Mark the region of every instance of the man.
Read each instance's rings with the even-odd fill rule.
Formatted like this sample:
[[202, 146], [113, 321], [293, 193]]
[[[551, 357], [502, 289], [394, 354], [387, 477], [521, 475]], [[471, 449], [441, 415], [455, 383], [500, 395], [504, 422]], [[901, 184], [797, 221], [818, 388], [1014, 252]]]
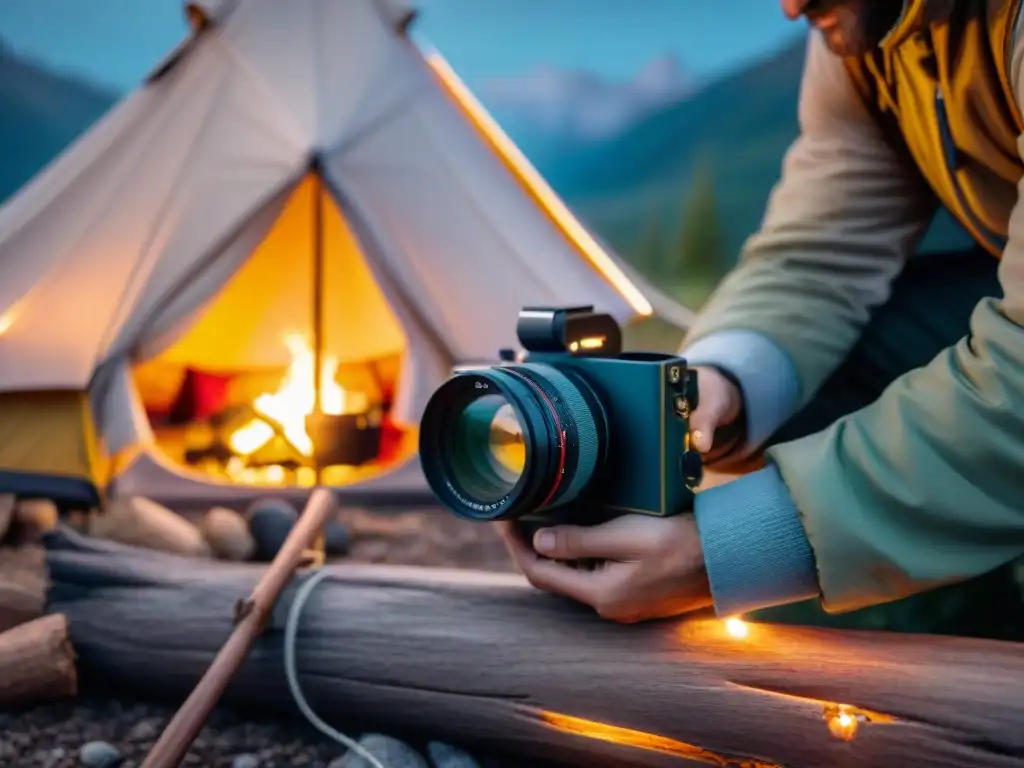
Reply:
[[[1024, 552], [1024, 208], [1017, 202], [1024, 146], [1024, 43], [1019, 0], [781, 0], [786, 15], [812, 24], [799, 107], [801, 134], [788, 153], [761, 228], [747, 243], [740, 264], [723, 282], [689, 333], [682, 354], [700, 370], [700, 405], [693, 417], [694, 440], [712, 466], [758, 457], [766, 445], [763, 468], [698, 494], [693, 516], [663, 519], [628, 516], [594, 528], [563, 527], [538, 531], [530, 547], [504, 523], [501, 529], [516, 561], [534, 585], [591, 605], [609, 619], [627, 622], [672, 615], [712, 604], [721, 617], [815, 597], [832, 613], [878, 604], [992, 572]], [[914, 257], [918, 242], [939, 204], [949, 209], [979, 243], [975, 252]], [[576, 570], [557, 561], [580, 558], [605, 560], [597, 571]]]

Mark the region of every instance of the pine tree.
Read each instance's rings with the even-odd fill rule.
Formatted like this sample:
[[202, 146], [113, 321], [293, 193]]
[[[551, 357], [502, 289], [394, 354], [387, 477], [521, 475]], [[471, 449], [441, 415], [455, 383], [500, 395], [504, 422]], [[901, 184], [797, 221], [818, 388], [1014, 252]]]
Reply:
[[713, 174], [709, 165], [705, 163], [698, 165], [687, 194], [684, 199], [672, 269], [675, 279], [689, 283], [702, 283], [710, 288], [722, 278], [728, 269], [727, 250], [718, 217]]
[[634, 253], [633, 264], [646, 276], [650, 279], [659, 279], [664, 273], [665, 249], [664, 238], [662, 232], [661, 216], [657, 210], [652, 208], [648, 216], [638, 245]]

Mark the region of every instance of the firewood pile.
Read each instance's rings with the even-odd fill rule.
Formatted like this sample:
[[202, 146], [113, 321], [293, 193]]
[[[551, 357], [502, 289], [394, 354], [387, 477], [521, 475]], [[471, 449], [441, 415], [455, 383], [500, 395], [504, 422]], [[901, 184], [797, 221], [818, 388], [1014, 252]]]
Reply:
[[0, 709], [55, 700], [76, 695], [77, 689], [75, 656], [69, 636], [67, 618], [61, 614], [45, 615], [48, 582], [44, 551], [38, 542], [38, 535], [56, 525], [56, 509], [51, 519], [46, 516], [51, 509], [31, 501], [18, 503], [13, 496], [0, 495]]

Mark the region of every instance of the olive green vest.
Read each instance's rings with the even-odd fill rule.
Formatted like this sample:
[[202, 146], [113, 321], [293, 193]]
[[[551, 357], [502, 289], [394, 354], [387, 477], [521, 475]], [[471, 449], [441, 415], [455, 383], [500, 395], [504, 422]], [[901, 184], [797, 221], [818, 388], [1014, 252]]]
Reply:
[[1024, 128], [1011, 88], [1008, 71], [1016, 21], [1021, 0], [910, 0], [900, 22], [879, 49], [866, 57], [846, 60], [851, 77], [884, 127], [941, 201], [985, 249], [998, 257], [1005, 247], [1010, 212], [1017, 199], [1017, 184], [1024, 172], [1017, 141]]

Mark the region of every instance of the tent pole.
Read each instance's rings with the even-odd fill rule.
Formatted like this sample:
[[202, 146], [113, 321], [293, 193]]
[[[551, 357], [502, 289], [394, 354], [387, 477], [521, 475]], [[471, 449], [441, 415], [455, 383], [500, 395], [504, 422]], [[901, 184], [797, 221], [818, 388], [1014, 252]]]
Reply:
[[[323, 408], [322, 376], [323, 372], [324, 330], [323, 286], [324, 278], [323, 205], [323, 187], [318, 160], [314, 160], [312, 168], [315, 180], [314, 199], [312, 214], [312, 245], [313, 267], [312, 290], [313, 325], [314, 399], [313, 420], [318, 423], [322, 420]], [[316, 485], [321, 483], [322, 468], [318, 446], [314, 446], [313, 457]]]
[[[323, 215], [323, 201], [324, 187], [322, 177], [322, 167], [318, 158], [314, 158], [311, 168], [314, 178], [314, 199], [312, 213], [313, 294], [312, 299], [314, 402], [312, 418], [313, 423], [319, 425], [323, 423], [323, 389], [322, 385], [324, 346], [324, 285], [325, 257]], [[320, 446], [314, 443], [312, 455], [314, 474], [315, 488], [321, 487], [323, 470]], [[325, 558], [325, 537], [321, 526], [315, 540], [314, 549], [315, 556], [322, 565]], [[316, 428], [316, 440], [320, 437], [321, 428]]]

